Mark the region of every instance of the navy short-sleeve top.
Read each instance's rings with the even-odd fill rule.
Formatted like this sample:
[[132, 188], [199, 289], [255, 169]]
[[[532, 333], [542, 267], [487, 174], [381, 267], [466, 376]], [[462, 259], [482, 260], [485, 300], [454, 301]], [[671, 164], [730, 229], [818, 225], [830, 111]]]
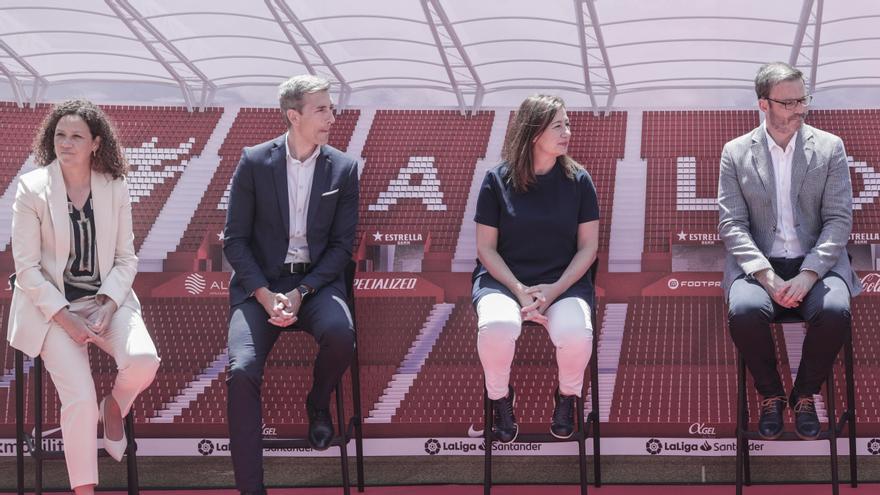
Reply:
[[[596, 190], [587, 170], [579, 169], [572, 180], [567, 177], [562, 163], [558, 161], [547, 174], [536, 176], [536, 182], [524, 193], [514, 192], [512, 183], [506, 179], [508, 167], [505, 162], [488, 171], [480, 188], [474, 220], [478, 223], [498, 228], [497, 252], [520, 282], [529, 286], [544, 283], [554, 283], [560, 278], [577, 251], [577, 233], [579, 224], [600, 219]], [[493, 278], [477, 259], [477, 266], [473, 274], [473, 303], [487, 293], [502, 292], [512, 296], [509, 290]], [[581, 297], [592, 302], [593, 287], [587, 274], [559, 297]]]

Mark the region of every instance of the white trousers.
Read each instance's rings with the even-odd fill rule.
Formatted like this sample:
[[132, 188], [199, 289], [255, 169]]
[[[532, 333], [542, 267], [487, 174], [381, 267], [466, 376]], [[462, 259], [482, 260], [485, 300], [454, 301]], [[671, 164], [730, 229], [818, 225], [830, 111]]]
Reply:
[[[488, 397], [492, 400], [503, 398], [508, 394], [511, 367], [515, 352], [515, 343], [521, 332], [522, 321], [519, 302], [504, 294], [492, 293], [481, 297], [477, 303], [478, 327], [477, 348], [484, 372]], [[560, 394], [581, 396], [585, 370], [591, 356], [593, 332], [589, 306], [582, 298], [570, 297], [555, 301], [546, 312], [548, 319], [547, 330], [555, 347], [559, 378]]]
[[[98, 483], [97, 444], [98, 403], [89, 360], [87, 344], [78, 344], [58, 325], [53, 323], [48, 331], [40, 354], [58, 393], [61, 404], [61, 429], [70, 484], [71, 488]], [[127, 414], [137, 395], [151, 384], [158, 368], [160, 360], [140, 314], [124, 306], [118, 309], [112, 318], [109, 327], [96, 345], [115, 359], [118, 372], [111, 394], [119, 405], [123, 416]], [[79, 299], [70, 304], [70, 310], [80, 316], [87, 318], [99, 308], [93, 296]]]

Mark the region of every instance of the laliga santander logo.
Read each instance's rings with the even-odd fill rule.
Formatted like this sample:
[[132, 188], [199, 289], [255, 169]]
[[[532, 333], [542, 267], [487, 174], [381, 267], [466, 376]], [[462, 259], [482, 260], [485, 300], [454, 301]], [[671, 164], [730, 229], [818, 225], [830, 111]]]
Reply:
[[192, 295], [196, 295], [200, 294], [204, 291], [207, 286], [206, 280], [201, 274], [197, 273], [193, 273], [186, 277], [184, 284], [186, 291]]
[[431, 438], [425, 442], [424, 448], [426, 453], [432, 456], [439, 454], [442, 449], [441, 444], [437, 439]]
[[868, 274], [861, 278], [861, 283], [863, 287], [864, 292], [876, 293], [880, 293], [880, 273], [873, 272]]
[[203, 456], [207, 456], [213, 453], [215, 449], [213, 442], [207, 439], [202, 439], [198, 444], [197, 448], [199, 453], [203, 455]]
[[678, 289], [680, 286], [680, 282], [675, 278], [670, 278], [667, 284], [669, 289], [674, 290]]

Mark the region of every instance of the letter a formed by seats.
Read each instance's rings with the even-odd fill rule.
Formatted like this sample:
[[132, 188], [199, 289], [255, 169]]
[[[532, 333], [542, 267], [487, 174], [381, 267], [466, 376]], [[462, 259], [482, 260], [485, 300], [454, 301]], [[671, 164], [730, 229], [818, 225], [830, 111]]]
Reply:
[[[434, 165], [434, 156], [414, 156], [409, 158], [408, 164], [401, 168], [396, 179], [391, 180], [386, 190], [380, 193], [376, 203], [368, 206], [369, 211], [388, 211], [390, 205], [397, 204], [397, 200], [401, 198], [420, 198], [428, 211], [447, 211], [447, 206], [443, 201], [443, 193], [440, 189], [440, 183], [437, 170]], [[410, 182], [413, 175], [422, 175], [421, 185], [415, 185]]]

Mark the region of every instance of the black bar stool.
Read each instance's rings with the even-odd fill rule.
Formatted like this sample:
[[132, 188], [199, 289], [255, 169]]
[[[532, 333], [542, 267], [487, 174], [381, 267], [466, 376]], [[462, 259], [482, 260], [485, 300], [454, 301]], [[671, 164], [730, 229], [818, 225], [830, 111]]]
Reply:
[[[534, 434], [520, 433], [513, 443], [558, 442], [578, 442], [578, 451], [581, 495], [586, 495], [588, 482], [587, 477], [586, 440], [591, 434], [587, 427], [588, 422], [592, 433], [594, 453], [593, 458], [593, 466], [595, 475], [594, 486], [601, 488], [600, 439], [601, 441], [599, 414], [598, 375], [598, 344], [600, 323], [596, 321], [595, 296], [590, 305], [591, 311], [591, 319], [594, 329], [594, 337], [592, 341], [592, 353], [588, 367], [590, 375], [590, 383], [592, 410], [588, 415], [584, 416], [585, 404], [583, 396], [579, 396], [576, 401], [577, 417], [575, 431], [569, 439], [559, 439], [548, 433], [538, 433]], [[492, 447], [494, 440], [492, 429], [494, 421], [493, 401], [489, 399], [484, 385], [483, 389], [484, 403], [484, 495], [490, 495], [492, 485]], [[596, 288], [596, 276], [598, 269], [598, 259], [590, 266], [589, 273], [595, 292]]]
[[[834, 388], [834, 368], [833, 365], [826, 380], [826, 385], [828, 426], [820, 432], [818, 439], [829, 441], [830, 447], [831, 481], [833, 495], [839, 495], [837, 438], [846, 426], [849, 441], [850, 485], [855, 488], [858, 484], [857, 470], [855, 392], [854, 381], [852, 335], [848, 334], [844, 343], [844, 358], [847, 407], [838, 419], [836, 415], [836, 396]], [[738, 382], [737, 421], [736, 494], [741, 495], [743, 485], [751, 485], [749, 446], [749, 440], [762, 440], [756, 431], [749, 431], [749, 416], [747, 402], [746, 379], [747, 368], [743, 357], [738, 351]], [[799, 323], [804, 321], [795, 313], [786, 310], [773, 323]], [[779, 439], [786, 440], [794, 440], [799, 439], [794, 432], [784, 432]]]
[[[43, 450], [43, 363], [39, 356], [33, 359], [33, 368], [30, 374], [34, 383], [34, 435], [28, 434], [25, 430], [25, 392], [24, 353], [15, 349], [14, 356], [15, 363], [16, 397], [16, 448], [17, 490], [19, 495], [24, 495], [24, 448], [26, 444], [31, 456], [35, 461], [35, 476], [34, 491], [36, 495], [42, 494], [43, 461], [64, 459], [64, 451]], [[125, 418], [124, 425], [127, 442], [126, 456], [128, 485], [128, 495], [135, 495], [139, 494], [139, 487], [136, 452], [137, 446], [135, 438], [133, 409]], [[110, 457], [103, 448], [98, 451], [99, 457]]]
[[[342, 378], [335, 386], [337, 421], [337, 433], [331, 441], [331, 446], [339, 447], [344, 495], [349, 495], [351, 484], [349, 473], [348, 454], [347, 446], [351, 439], [355, 439], [355, 450], [357, 485], [357, 492], [363, 492], [365, 488], [364, 479], [363, 450], [362, 411], [361, 407], [357, 331], [355, 331], [355, 348], [350, 367], [353, 408], [353, 414], [346, 424], [345, 415]], [[287, 439], [273, 438], [264, 438], [262, 442], [263, 448], [278, 448], [282, 449], [299, 448], [310, 448], [307, 438], [291, 438]], [[355, 261], [349, 261], [345, 271], [347, 294], [348, 298], [347, 303], [356, 330], [357, 324], [355, 310], [353, 285], [356, 266]]]

